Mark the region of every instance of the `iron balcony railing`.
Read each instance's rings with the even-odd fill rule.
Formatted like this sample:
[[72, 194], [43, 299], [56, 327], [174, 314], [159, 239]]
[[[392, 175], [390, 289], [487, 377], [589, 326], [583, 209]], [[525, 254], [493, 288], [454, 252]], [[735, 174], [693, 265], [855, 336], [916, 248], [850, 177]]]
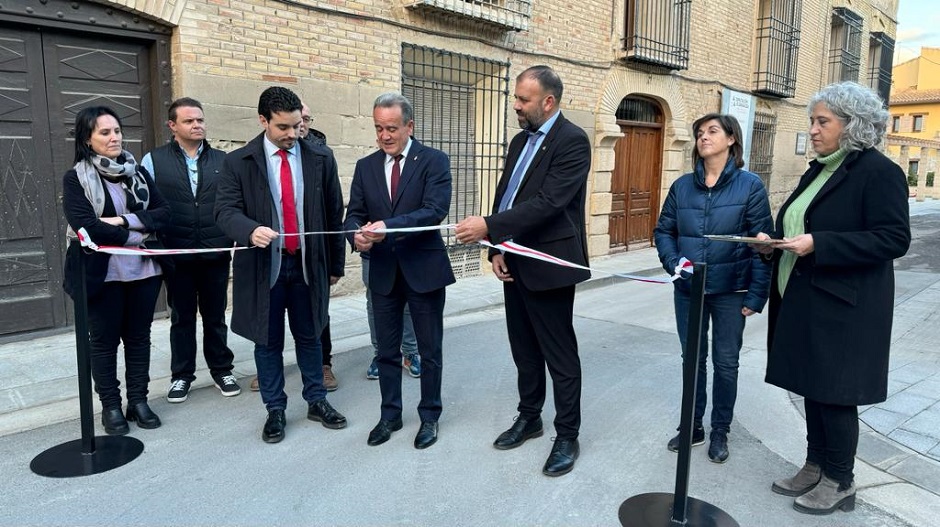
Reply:
[[531, 0], [406, 0], [406, 7], [416, 10], [423, 10], [447, 16], [452, 16], [493, 26], [505, 30], [524, 31], [529, 28], [532, 4]]
[[627, 0], [626, 9], [624, 48], [626, 52], [625, 58], [629, 61], [666, 67], [672, 69], [687, 69], [689, 62], [689, 45], [691, 0]]
[[756, 65], [754, 77], [754, 92], [784, 98], [794, 97], [796, 88], [797, 63], [800, 33], [801, 0], [761, 0], [760, 15], [756, 37]]

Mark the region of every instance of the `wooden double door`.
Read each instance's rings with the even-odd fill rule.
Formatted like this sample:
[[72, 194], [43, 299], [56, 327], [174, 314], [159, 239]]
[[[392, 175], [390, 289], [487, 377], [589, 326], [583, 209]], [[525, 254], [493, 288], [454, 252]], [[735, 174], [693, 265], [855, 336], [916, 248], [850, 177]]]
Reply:
[[627, 122], [620, 121], [620, 127], [624, 136], [615, 143], [615, 165], [611, 183], [612, 203], [609, 226], [610, 247], [626, 249], [651, 246], [653, 230], [658, 219], [663, 155], [662, 146], [662, 124]]
[[117, 112], [123, 122], [126, 147], [139, 159], [145, 147], [153, 145], [150, 42], [116, 38], [0, 22], [0, 335], [64, 326], [70, 322], [69, 302], [62, 290], [62, 270], [66, 246], [65, 233], [66, 225], [61, 208], [62, 176], [74, 163], [74, 117], [83, 107], [107, 105]]

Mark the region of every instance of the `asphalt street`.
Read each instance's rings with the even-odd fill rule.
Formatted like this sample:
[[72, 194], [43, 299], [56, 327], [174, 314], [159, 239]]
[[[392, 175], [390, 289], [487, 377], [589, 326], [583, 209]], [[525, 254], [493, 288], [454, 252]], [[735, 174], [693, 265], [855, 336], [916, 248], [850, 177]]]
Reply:
[[[31, 474], [28, 461], [43, 449], [76, 437], [77, 423], [72, 421], [0, 438], [4, 492], [0, 493], [0, 525], [426, 525], [430, 526], [617, 525], [617, 508], [627, 497], [646, 492], [672, 492], [676, 457], [664, 448], [678, 421], [680, 374], [678, 343], [669, 306], [670, 286], [618, 282], [579, 293], [576, 310], [584, 373], [582, 455], [573, 473], [553, 480], [539, 473], [550, 448], [551, 432], [512, 451], [496, 451], [490, 444], [515, 416], [515, 373], [507, 348], [502, 309], [494, 308], [451, 319], [445, 338], [444, 412], [439, 443], [422, 452], [411, 445], [418, 423], [416, 412], [418, 381], [405, 377], [405, 428], [379, 448], [366, 446], [367, 433], [378, 418], [378, 385], [361, 375], [372, 351], [364, 347], [337, 355], [336, 371], [344, 385], [329, 398], [350, 420], [349, 428], [335, 432], [306, 420], [296, 370], [290, 376], [287, 438], [280, 444], [268, 445], [259, 439], [264, 412], [256, 393], [223, 399], [214, 388], [197, 389], [186, 403], [173, 406], [158, 398], [152, 403], [165, 425], [154, 431], [134, 429], [132, 434], [147, 445], [143, 455], [128, 465], [102, 474], [76, 479], [47, 479]], [[862, 497], [855, 512], [811, 519], [793, 511], [789, 499], [769, 492], [770, 481], [794, 472], [797, 467], [751, 432], [751, 423], [765, 433], [764, 416], [772, 415], [779, 440], [799, 449], [803, 432], [801, 418], [785, 392], [763, 384], [759, 328], [753, 328], [743, 357], [738, 417], [730, 439], [731, 459], [721, 466], [708, 461], [703, 447], [694, 448], [690, 495], [716, 505], [747, 526], [914, 526]], [[552, 415], [550, 397], [545, 418]]]
[[[132, 435], [145, 443], [144, 453], [130, 464], [98, 475], [72, 479], [51, 479], [33, 475], [28, 464], [42, 450], [79, 437], [74, 371], [74, 338], [69, 333], [0, 344], [0, 526], [117, 525], [266, 525], [587, 526], [618, 525], [617, 510], [625, 499], [644, 492], [673, 492], [677, 456], [664, 448], [679, 420], [681, 372], [670, 286], [599, 278], [579, 289], [575, 311], [584, 376], [581, 456], [573, 473], [556, 479], [543, 476], [540, 469], [551, 448], [553, 406], [550, 392], [545, 411], [546, 435], [511, 451], [497, 451], [490, 445], [516, 414], [515, 370], [509, 354], [499, 286], [491, 276], [463, 279], [449, 289], [445, 323], [444, 408], [439, 442], [423, 452], [411, 446], [417, 427], [418, 381], [405, 376], [405, 427], [383, 446], [367, 447], [366, 436], [379, 417], [378, 384], [363, 377], [371, 355], [360, 296], [333, 298], [334, 368], [342, 386], [328, 398], [349, 420], [349, 428], [333, 431], [306, 420], [296, 366], [288, 365], [288, 438], [273, 446], [259, 439], [265, 413], [258, 395], [244, 390], [239, 397], [223, 398], [208, 382], [204, 368], [187, 403], [172, 405], [165, 401], [168, 322], [155, 321], [151, 403], [165, 424], [155, 431], [132, 427]], [[790, 499], [769, 492], [770, 482], [795, 472], [806, 454], [800, 399], [764, 383], [766, 319], [762, 314], [749, 319], [742, 353], [738, 401], [730, 440], [731, 458], [722, 466], [707, 461], [705, 446], [693, 449], [689, 495], [722, 508], [743, 526], [940, 527], [940, 432], [929, 424], [940, 417], [940, 360], [936, 351], [940, 314], [940, 203], [913, 204], [914, 243], [908, 256], [896, 263], [898, 283], [889, 400], [862, 410], [863, 431], [856, 471], [858, 502], [855, 512], [812, 518], [793, 511]], [[654, 249], [597, 259], [593, 264], [613, 271], [659, 273]], [[237, 371], [246, 384], [253, 370], [249, 343], [233, 337]]]

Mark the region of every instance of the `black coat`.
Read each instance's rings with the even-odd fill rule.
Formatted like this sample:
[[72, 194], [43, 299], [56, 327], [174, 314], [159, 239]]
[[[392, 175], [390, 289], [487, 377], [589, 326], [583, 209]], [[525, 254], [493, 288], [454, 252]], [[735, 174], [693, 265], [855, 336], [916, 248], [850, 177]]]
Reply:
[[[128, 239], [130, 232], [127, 228], [112, 225], [101, 221], [87, 197], [74, 169], [69, 169], [63, 177], [63, 207], [66, 220], [75, 232], [84, 228], [93, 242], [100, 246], [114, 246], [123, 247]], [[138, 165], [138, 170], [146, 179], [150, 195], [147, 209], [134, 212], [148, 233], [157, 233], [170, 221], [170, 207], [157, 188], [146, 169]], [[111, 255], [103, 252], [94, 252], [89, 254], [85, 262], [86, 290], [87, 298], [93, 298], [100, 290], [105, 280]], [[74, 252], [75, 244], [69, 244], [65, 265], [63, 289], [70, 296], [74, 298], [74, 290], [80, 283]], [[104, 195], [105, 201], [102, 217], [113, 217], [117, 215], [109, 192], [105, 189]], [[154, 240], [143, 244], [148, 248], [162, 248], [158, 241]], [[164, 259], [158, 258], [158, 263], [165, 263]]]
[[[241, 246], [250, 246], [250, 235], [255, 228], [263, 225], [277, 230], [277, 215], [269, 185], [262, 133], [243, 147], [227, 154], [218, 184], [215, 209], [216, 221], [223, 232]], [[236, 251], [233, 260], [233, 311], [231, 325], [232, 331], [255, 343], [267, 345], [268, 335], [272, 260], [272, 250], [280, 245], [273, 243], [266, 248]], [[299, 140], [303, 177], [303, 214], [305, 231], [342, 231], [343, 200], [335, 159], [328, 148]], [[303, 257], [305, 273], [310, 290], [315, 334], [320, 334], [327, 321], [330, 276], [343, 277], [345, 261], [343, 235], [308, 235], [303, 238]]]
[[[797, 259], [782, 300], [777, 287], [778, 266], [774, 264], [770, 302], [766, 382], [822, 403], [853, 406], [877, 403], [886, 400], [889, 356], [894, 300], [893, 260], [904, 255], [910, 244], [908, 190], [903, 171], [876, 149], [850, 153], [809, 205], [805, 217], [804, 231], [813, 236], [814, 252]], [[815, 160], [777, 216], [776, 237], [782, 236], [784, 214], [791, 203], [824, 167]]]
[[[484, 218], [492, 243], [500, 243], [510, 239], [519, 244], [583, 266], [588, 266], [588, 253], [585, 229], [585, 205], [586, 187], [591, 161], [591, 147], [585, 132], [560, 114], [531, 161], [511, 208], [503, 212], [498, 212], [499, 204], [507, 188], [513, 170], [526, 144], [527, 136], [525, 132], [518, 133], [510, 143], [503, 174], [498, 184], [493, 203], [493, 214]], [[573, 285], [590, 278], [590, 271], [567, 267], [506, 253], [505, 260], [512, 276], [530, 291], [544, 291]], [[491, 250], [489, 254], [490, 259], [499, 251]]]

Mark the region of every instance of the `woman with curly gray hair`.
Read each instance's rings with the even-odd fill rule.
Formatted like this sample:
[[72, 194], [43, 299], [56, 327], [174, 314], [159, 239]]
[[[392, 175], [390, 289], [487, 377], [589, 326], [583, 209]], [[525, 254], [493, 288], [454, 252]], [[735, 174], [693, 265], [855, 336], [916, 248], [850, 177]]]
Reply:
[[795, 476], [773, 482], [772, 491], [795, 498], [794, 509], [807, 514], [829, 514], [838, 509], [852, 511], [855, 502], [854, 461], [858, 443], [858, 406], [885, 401], [894, 297], [893, 260], [905, 255], [911, 241], [906, 179], [901, 168], [876, 149], [884, 136], [888, 115], [880, 98], [871, 89], [849, 82], [828, 85], [812, 97], [808, 106], [812, 147], [817, 156], [779, 212], [774, 233], [757, 237], [774, 239], [770, 245], [754, 246], [773, 265], [769, 310], [767, 382], [804, 397], [807, 446], [806, 462]]

